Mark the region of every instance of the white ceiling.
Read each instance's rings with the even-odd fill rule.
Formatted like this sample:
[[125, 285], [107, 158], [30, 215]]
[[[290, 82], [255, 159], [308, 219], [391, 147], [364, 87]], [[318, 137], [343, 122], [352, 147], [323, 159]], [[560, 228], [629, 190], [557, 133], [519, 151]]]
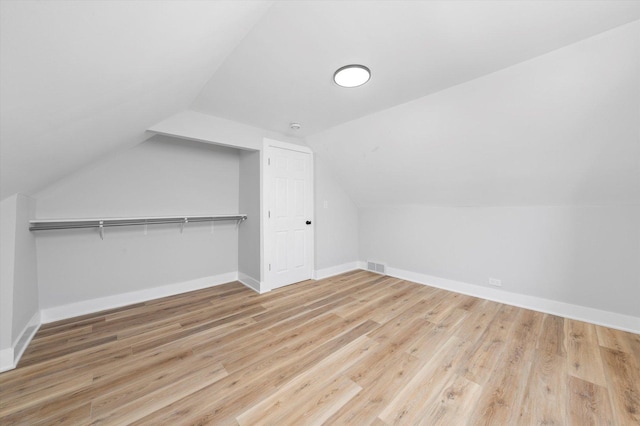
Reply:
[[[579, 55], [582, 40], [640, 19], [640, 1], [178, 1], [1, 1], [0, 6], [0, 200], [16, 192], [32, 193], [115, 150], [131, 147], [149, 137], [145, 129], [188, 108], [291, 136], [307, 136], [311, 146], [330, 163], [358, 204], [417, 202], [441, 204], [623, 202], [638, 200], [636, 180], [640, 180], [638, 144], [638, 64], [637, 34], [613, 42], [604, 49], [590, 39], [584, 41], [592, 55]], [[346, 63], [362, 63], [372, 68], [372, 80], [358, 89], [342, 89], [332, 83], [333, 71]], [[287, 128], [291, 121], [301, 122], [304, 128], [296, 133]], [[534, 82], [517, 79], [520, 71]]]
[[[640, 1], [572, 1], [290, 1], [276, 2], [229, 56], [207, 84], [193, 105], [195, 110], [291, 135], [307, 136], [344, 122], [456, 85], [556, 49], [617, 26], [640, 18]], [[360, 63], [371, 67], [373, 77], [367, 85], [354, 89], [339, 88], [332, 81], [333, 71], [348, 63]], [[303, 123], [302, 131], [292, 132], [288, 127], [291, 121]]]
[[0, 1], [0, 98], [1, 200], [16, 192], [31, 193], [116, 149], [135, 145], [150, 136], [144, 132], [149, 126], [188, 107], [217, 68], [268, 8], [272, 2], [250, 1], [4, 1]]
[[603, 205], [640, 204], [640, 21], [636, 21], [530, 60], [439, 92], [332, 128], [306, 138], [316, 155], [328, 162], [358, 206], [381, 204], [416, 204], [472, 206], [503, 205]]

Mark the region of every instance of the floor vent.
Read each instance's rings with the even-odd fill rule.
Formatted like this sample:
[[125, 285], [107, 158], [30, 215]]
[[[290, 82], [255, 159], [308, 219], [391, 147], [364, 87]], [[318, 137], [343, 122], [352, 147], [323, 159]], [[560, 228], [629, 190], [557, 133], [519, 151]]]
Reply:
[[367, 261], [367, 270], [380, 274], [385, 275], [386, 273], [386, 267], [384, 264]]

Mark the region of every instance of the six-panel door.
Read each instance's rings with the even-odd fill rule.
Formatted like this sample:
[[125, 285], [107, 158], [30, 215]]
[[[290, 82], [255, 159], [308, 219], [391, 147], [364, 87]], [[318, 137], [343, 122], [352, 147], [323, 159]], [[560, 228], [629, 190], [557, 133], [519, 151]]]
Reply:
[[312, 197], [311, 154], [273, 147], [269, 147], [266, 153], [268, 157], [266, 176], [268, 211], [268, 228], [267, 267], [268, 281], [271, 288], [275, 288], [309, 279], [311, 278], [312, 238], [311, 240]]

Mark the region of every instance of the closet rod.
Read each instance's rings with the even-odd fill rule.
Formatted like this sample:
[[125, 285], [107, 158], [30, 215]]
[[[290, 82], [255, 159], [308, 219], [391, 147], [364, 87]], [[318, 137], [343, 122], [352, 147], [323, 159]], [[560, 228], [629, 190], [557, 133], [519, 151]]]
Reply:
[[236, 215], [187, 216], [147, 217], [140, 217], [101, 219], [58, 219], [34, 220], [30, 221], [29, 231], [70, 229], [87, 228], [101, 228], [119, 226], [128, 226], [177, 223], [182, 225], [193, 222], [206, 222], [235, 220], [238, 224], [247, 219], [247, 215], [242, 214]]

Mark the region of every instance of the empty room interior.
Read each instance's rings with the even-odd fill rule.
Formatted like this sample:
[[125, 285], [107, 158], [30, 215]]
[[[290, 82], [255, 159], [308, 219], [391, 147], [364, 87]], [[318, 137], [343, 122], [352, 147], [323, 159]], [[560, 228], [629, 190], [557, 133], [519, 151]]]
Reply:
[[640, 0], [384, 1], [226, 1], [0, 0], [0, 425], [70, 424], [211, 425], [640, 425]]

